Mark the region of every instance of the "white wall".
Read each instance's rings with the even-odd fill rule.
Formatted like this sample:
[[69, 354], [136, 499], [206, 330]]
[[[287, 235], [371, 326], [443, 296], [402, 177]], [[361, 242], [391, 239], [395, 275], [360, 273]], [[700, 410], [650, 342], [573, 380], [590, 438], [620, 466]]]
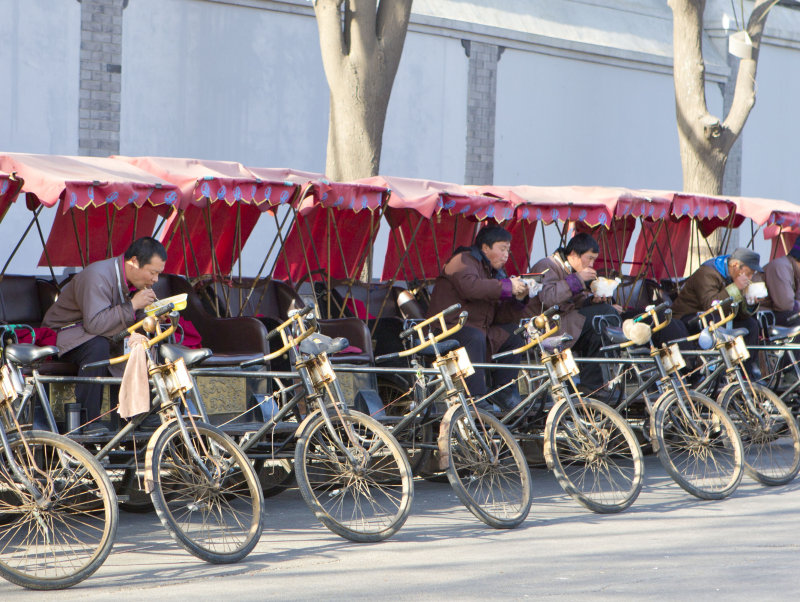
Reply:
[[328, 96], [321, 60], [315, 20], [310, 17], [197, 0], [133, 0], [124, 11], [121, 153], [131, 155], [161, 155], [236, 160], [256, 166], [289, 166], [303, 170], [324, 171], [328, 120]]
[[0, 5], [0, 113], [0, 150], [54, 154], [76, 154], [78, 146], [79, 61], [80, 49], [80, 4], [73, 0], [1, 0]]

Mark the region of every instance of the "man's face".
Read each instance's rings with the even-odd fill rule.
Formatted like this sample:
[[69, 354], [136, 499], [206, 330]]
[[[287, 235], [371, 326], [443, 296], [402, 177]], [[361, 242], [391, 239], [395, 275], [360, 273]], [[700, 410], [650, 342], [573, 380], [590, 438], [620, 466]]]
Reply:
[[499, 241], [494, 243], [491, 247], [485, 244], [482, 244], [481, 249], [482, 251], [489, 261], [493, 269], [500, 269], [507, 263], [509, 256], [511, 243], [506, 241]]
[[730, 262], [729, 269], [729, 273], [732, 280], [735, 280], [739, 275], [744, 274], [748, 280], [752, 280], [755, 273], [752, 269], [744, 265], [737, 260], [733, 260], [735, 261]]
[[140, 290], [146, 288], [151, 288], [157, 281], [159, 276], [163, 271], [165, 267], [165, 261], [161, 259], [158, 255], [154, 254], [148, 263], [142, 266], [139, 265], [138, 259], [134, 257], [126, 261], [126, 278], [136, 289]]
[[588, 251], [580, 255], [574, 251], [569, 254], [567, 258], [568, 262], [574, 271], [578, 272], [586, 268], [592, 268], [599, 254], [592, 251]]

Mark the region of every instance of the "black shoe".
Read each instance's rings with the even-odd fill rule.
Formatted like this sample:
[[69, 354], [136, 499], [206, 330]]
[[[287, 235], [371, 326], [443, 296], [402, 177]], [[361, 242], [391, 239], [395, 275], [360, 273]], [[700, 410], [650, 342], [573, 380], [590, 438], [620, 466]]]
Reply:
[[496, 412], [496, 409], [494, 405], [488, 401], [484, 399], [475, 403], [476, 408], [482, 411], [492, 413]]
[[83, 427], [80, 434], [87, 436], [104, 436], [110, 433], [109, 429], [105, 426], [101, 424], [90, 424]]
[[513, 409], [521, 402], [521, 397], [515, 385], [514, 387], [510, 387], [494, 395], [491, 399], [492, 403], [499, 407], [502, 412], [507, 412]]

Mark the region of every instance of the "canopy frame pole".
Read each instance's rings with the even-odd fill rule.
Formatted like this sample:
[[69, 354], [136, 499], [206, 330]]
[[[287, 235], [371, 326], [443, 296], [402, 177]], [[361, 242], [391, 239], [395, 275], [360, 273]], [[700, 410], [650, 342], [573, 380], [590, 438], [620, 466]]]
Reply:
[[74, 212], [74, 208], [72, 208], [69, 210], [77, 247], [78, 249], [79, 257], [82, 267], [86, 267], [86, 262], [83, 255], [83, 250], [81, 246], [81, 238], [78, 230]]
[[111, 216], [109, 203], [106, 203], [105, 205], [107, 238], [106, 253], [106, 258], [109, 258], [113, 256], [112, 239], [114, 221]]
[[11, 254], [0, 272], [0, 281], [3, 277], [11, 262], [29, 233], [35, 223], [42, 243], [44, 253], [52, 276], [55, 282], [55, 274], [54, 274], [47, 250], [47, 246], [38, 220], [38, 215], [41, 211], [44, 205], [40, 205], [32, 211], [33, 217], [15, 246]]

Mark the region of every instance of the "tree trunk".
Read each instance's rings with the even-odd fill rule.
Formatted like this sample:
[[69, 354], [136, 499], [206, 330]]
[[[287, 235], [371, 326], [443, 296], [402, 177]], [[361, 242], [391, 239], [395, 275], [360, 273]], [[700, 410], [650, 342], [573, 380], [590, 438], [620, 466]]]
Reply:
[[726, 163], [731, 147], [740, 134], [755, 102], [755, 77], [761, 37], [768, 12], [778, 0], [756, 0], [746, 28], [753, 43], [752, 57], [740, 60], [733, 101], [729, 112], [723, 123], [708, 112], [705, 94], [705, 70], [702, 49], [703, 19], [706, 0], [669, 0], [673, 15], [674, 78], [677, 122], [683, 173], [683, 191], [710, 194], [721, 194]]
[[409, 20], [412, 0], [385, 0], [377, 4], [375, 0], [316, 0], [314, 7], [317, 19], [323, 63], [330, 91], [330, 114], [326, 169], [327, 176], [334, 180], [345, 181], [376, 175], [379, 170], [383, 131], [390, 94], [402, 51]]

